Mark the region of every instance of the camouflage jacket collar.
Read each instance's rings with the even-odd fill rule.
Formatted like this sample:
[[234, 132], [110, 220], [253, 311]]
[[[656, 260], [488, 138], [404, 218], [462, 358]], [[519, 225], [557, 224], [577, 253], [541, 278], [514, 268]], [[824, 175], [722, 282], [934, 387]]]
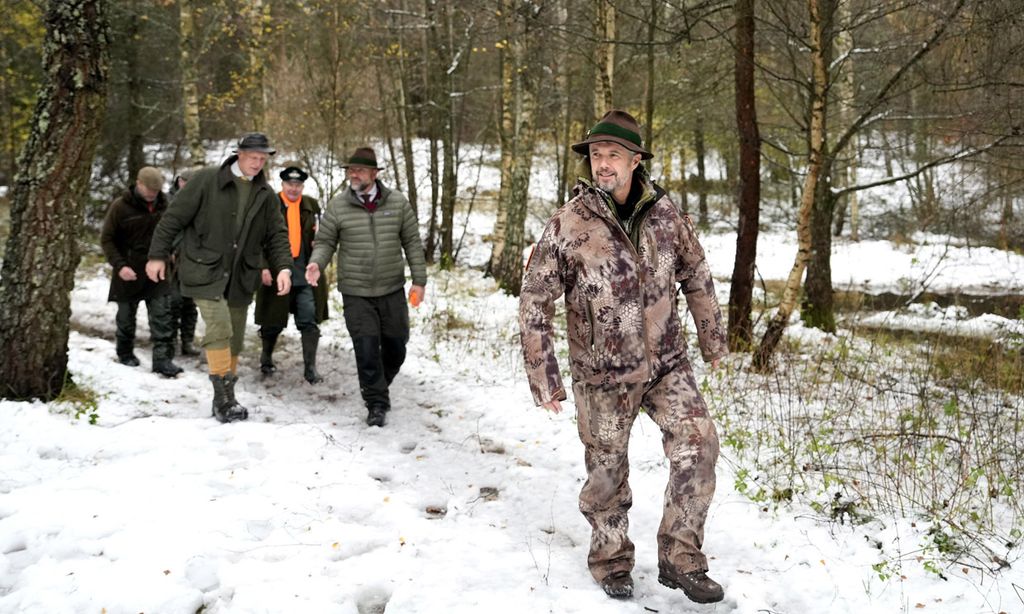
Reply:
[[666, 192], [653, 182], [647, 169], [641, 164], [634, 171], [632, 180], [641, 182], [643, 190], [630, 219], [620, 222], [615, 211], [615, 205], [610, 194], [597, 187], [593, 180], [588, 158], [582, 158], [577, 167], [577, 183], [573, 189], [573, 197], [576, 198], [589, 191], [600, 196], [600, 200], [596, 198], [585, 198], [581, 199], [589, 209], [611, 223], [620, 224], [635, 246], [636, 244], [635, 232], [647, 212]]

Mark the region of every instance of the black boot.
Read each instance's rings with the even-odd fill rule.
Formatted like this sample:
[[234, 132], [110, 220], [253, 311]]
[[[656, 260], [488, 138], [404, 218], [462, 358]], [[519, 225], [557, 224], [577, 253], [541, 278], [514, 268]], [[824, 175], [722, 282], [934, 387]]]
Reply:
[[200, 355], [200, 351], [195, 347], [192, 339], [188, 338], [182, 337], [181, 342], [181, 356], [194, 357]]
[[317, 384], [323, 382], [323, 378], [318, 372], [316, 368], [316, 361], [319, 336], [319, 329], [304, 330], [301, 337], [304, 366], [304, 379], [311, 384]]
[[152, 358], [152, 371], [165, 377], [172, 378], [182, 373], [183, 369], [172, 361], [173, 351], [173, 341], [159, 341], [154, 342]]
[[239, 413], [241, 417], [238, 419], [245, 420], [248, 418], [248, 409], [238, 403], [235, 396], [235, 384], [237, 383], [238, 379], [237, 375], [229, 373], [224, 376], [223, 377], [225, 384], [225, 390], [227, 398], [235, 412]]
[[260, 358], [260, 370], [263, 375], [270, 375], [276, 372], [276, 367], [273, 361], [272, 355], [278, 336], [278, 334], [262, 336], [262, 350]]
[[118, 338], [116, 345], [118, 360], [121, 364], [132, 367], [140, 366], [140, 361], [134, 353], [134, 345], [133, 341], [126, 341]]
[[240, 407], [236, 406], [229, 398], [228, 391], [227, 379], [230, 375], [225, 376], [211, 375], [209, 377], [213, 385], [214, 391], [214, 396], [212, 406], [212, 414], [220, 423], [226, 423], [240, 420], [244, 420], [247, 416], [243, 414]]
[[384, 427], [387, 423], [387, 415], [388, 409], [385, 405], [376, 404], [370, 406], [368, 409], [367, 425], [370, 426]]

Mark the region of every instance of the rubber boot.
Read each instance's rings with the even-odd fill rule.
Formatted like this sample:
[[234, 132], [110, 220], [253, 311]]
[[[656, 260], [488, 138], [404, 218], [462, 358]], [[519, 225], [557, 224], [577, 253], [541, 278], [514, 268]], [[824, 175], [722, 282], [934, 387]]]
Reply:
[[173, 341], [160, 341], [154, 342], [152, 356], [152, 372], [157, 373], [165, 377], [173, 378], [182, 373], [183, 369], [172, 361], [173, 352], [174, 350]]
[[212, 404], [212, 414], [220, 423], [227, 423], [239, 420], [243, 420], [247, 417], [239, 407], [231, 401], [228, 392], [227, 376], [210, 375], [209, 377], [214, 389], [214, 396]]
[[124, 365], [132, 367], [140, 366], [140, 361], [134, 353], [134, 343], [130, 341], [125, 341], [118, 339], [116, 345], [116, 350], [119, 362]]
[[319, 330], [315, 329], [302, 331], [302, 350], [304, 365], [304, 377], [307, 382], [314, 385], [323, 382], [323, 377], [317, 372], [316, 363], [319, 336]]
[[265, 376], [270, 375], [276, 372], [276, 366], [273, 361], [272, 355], [279, 335], [272, 335], [262, 336], [262, 351], [260, 357], [260, 371]]
[[240, 415], [240, 420], [246, 420], [248, 417], [248, 409], [237, 402], [235, 395], [235, 385], [239, 379], [236, 374], [229, 373], [223, 377], [225, 384], [225, 389], [226, 397], [232, 408], [232, 410]]
[[195, 347], [193, 339], [182, 337], [181, 342], [181, 356], [194, 357], [200, 355], [200, 350]]

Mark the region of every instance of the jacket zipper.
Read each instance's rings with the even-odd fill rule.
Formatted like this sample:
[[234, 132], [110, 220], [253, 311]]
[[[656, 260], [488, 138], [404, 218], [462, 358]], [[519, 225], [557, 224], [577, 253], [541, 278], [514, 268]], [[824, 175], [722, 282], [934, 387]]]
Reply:
[[[637, 248], [633, 244], [626, 230], [616, 221], [613, 225], [623, 237], [630, 251], [635, 259], [638, 281], [641, 321], [642, 326], [645, 362], [648, 370], [648, 380], [653, 376], [653, 367], [648, 340], [645, 306], [644, 280], [642, 272], [642, 262]], [[643, 217], [628, 225], [632, 228], [639, 226], [643, 222], [650, 207], [645, 210], [639, 212]], [[608, 224], [607, 213], [607, 204], [605, 203], [605, 211], [601, 214]]]

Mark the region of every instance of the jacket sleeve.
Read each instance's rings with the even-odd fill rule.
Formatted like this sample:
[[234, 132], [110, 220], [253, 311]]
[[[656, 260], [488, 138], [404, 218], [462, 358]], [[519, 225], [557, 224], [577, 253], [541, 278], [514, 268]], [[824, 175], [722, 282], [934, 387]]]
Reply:
[[119, 225], [122, 207], [120, 207], [121, 199], [119, 198], [111, 203], [106, 213], [100, 236], [100, 241], [102, 249], [109, 263], [116, 272], [125, 266], [129, 266], [126, 256], [120, 252], [115, 241], [115, 236]]
[[309, 262], [318, 264], [321, 274], [325, 271], [337, 247], [338, 242], [339, 210], [342, 205], [341, 196], [337, 196], [328, 202], [325, 212], [320, 221], [314, 240], [314, 247]]
[[406, 200], [403, 207], [403, 220], [400, 233], [404, 252], [411, 272], [413, 285], [425, 286], [427, 282], [427, 276], [424, 249], [419, 231], [418, 222], [415, 212]]
[[703, 359], [707, 362], [720, 358], [728, 354], [728, 349], [722, 315], [715, 291], [713, 279], [703, 251], [689, 217], [681, 214], [677, 242], [676, 277], [696, 326], [698, 341]]
[[534, 247], [527, 265], [520, 294], [519, 317], [520, 335], [527, 377], [535, 403], [539, 405], [554, 400], [563, 400], [567, 398], [555, 352], [553, 323], [556, 300], [563, 294], [564, 278], [562, 260], [553, 241], [553, 223], [549, 223], [539, 243]]
[[202, 188], [201, 184], [206, 182], [196, 177], [185, 185], [176, 195], [162, 216], [154, 232], [151, 242], [148, 256], [149, 260], [159, 260], [168, 261], [180, 242], [180, 235], [196, 215], [202, 202]]

